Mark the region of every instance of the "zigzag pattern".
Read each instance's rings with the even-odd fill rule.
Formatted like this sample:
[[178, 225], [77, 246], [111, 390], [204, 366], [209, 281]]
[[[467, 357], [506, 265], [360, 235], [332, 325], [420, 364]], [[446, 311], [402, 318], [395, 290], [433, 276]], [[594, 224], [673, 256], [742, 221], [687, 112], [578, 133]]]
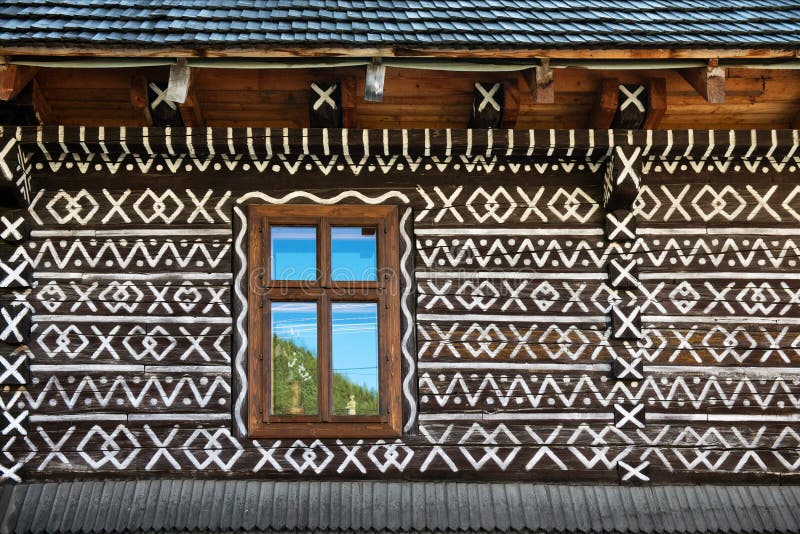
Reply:
[[416, 239], [418, 264], [437, 269], [453, 268], [472, 269], [480, 267], [526, 269], [550, 269], [554, 268], [603, 269], [611, 258], [619, 255], [624, 259], [635, 259], [641, 267], [743, 267], [784, 269], [800, 267], [800, 241], [796, 237], [776, 236], [763, 237], [755, 236], [740, 238], [720, 236], [716, 237], [641, 237], [629, 245], [599, 240], [587, 240], [579, 237], [547, 238], [472, 236], [439, 237], [427, 235]]
[[[172, 408], [207, 408], [212, 411], [228, 410], [231, 389], [229, 375], [220, 374], [200, 377], [186, 376], [176, 377], [168, 376], [123, 376], [110, 370], [106, 376], [53, 375], [42, 385], [38, 376], [32, 378], [30, 387], [24, 393], [24, 398], [31, 410], [45, 411], [54, 409], [60, 413], [88, 405], [96, 409], [113, 408], [123, 406], [127, 408], [153, 410]], [[202, 374], [203, 366], [196, 366], [193, 371]]]
[[[676, 408], [704, 410], [709, 406], [717, 406], [722, 408], [749, 407], [760, 409], [798, 409], [800, 405], [800, 380], [793, 378], [773, 377], [768, 383], [763, 379], [751, 379], [747, 377], [725, 378], [710, 375], [702, 378], [664, 375], [660, 378], [647, 375], [643, 381], [630, 383], [610, 381], [608, 377], [583, 374], [572, 376], [525, 374], [512, 374], [499, 367], [496, 373], [469, 372], [469, 364], [464, 365], [465, 370], [449, 375], [425, 372], [420, 375], [420, 398], [423, 414], [426, 406], [436, 406], [440, 408], [477, 407], [499, 410], [503, 408], [557, 408], [562, 409], [599, 407], [606, 408], [616, 403], [643, 404], [665, 409]], [[514, 419], [514, 412], [502, 415]]]
[[30, 261], [37, 270], [74, 268], [109, 269], [144, 267], [169, 271], [178, 268], [197, 268], [204, 269], [224, 268], [229, 272], [229, 252], [231, 239], [214, 239], [207, 241], [196, 239], [165, 238], [158, 241], [139, 239], [95, 239], [85, 240], [77, 238], [68, 242], [49, 239], [29, 242], [29, 251], [22, 248], [10, 258], [24, 257]]

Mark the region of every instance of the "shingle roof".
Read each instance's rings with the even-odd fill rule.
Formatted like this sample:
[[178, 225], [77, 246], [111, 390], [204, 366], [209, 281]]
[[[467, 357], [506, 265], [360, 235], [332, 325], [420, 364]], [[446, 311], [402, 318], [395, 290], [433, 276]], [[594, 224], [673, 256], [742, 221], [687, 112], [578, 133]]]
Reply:
[[279, 44], [295, 46], [389, 46], [456, 47], [590, 48], [597, 47], [688, 47], [701, 48], [784, 47], [800, 45], [800, 4], [794, 0], [374, 0], [80, 0], [3, 0], [0, 4], [0, 41], [6, 47], [18, 45], [76, 45], [181, 46], [195, 48]]
[[761, 532], [796, 532], [800, 527], [800, 486], [663, 486], [645, 487], [549, 485], [522, 483], [497, 483], [330, 481], [275, 481], [151, 480], [147, 481], [96, 481], [25, 484], [0, 486], [0, 532], [4, 533], [220, 531], [286, 531], [541, 532], [709, 532], [728, 533]]

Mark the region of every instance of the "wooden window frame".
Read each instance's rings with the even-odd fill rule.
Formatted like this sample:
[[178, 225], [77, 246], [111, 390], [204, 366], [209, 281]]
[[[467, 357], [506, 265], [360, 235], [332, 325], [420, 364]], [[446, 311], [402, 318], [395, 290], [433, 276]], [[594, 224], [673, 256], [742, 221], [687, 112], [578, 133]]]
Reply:
[[[247, 210], [248, 226], [248, 380], [248, 435], [255, 438], [350, 438], [395, 437], [402, 433], [399, 265], [399, 232], [398, 211], [395, 206], [332, 205], [294, 205], [250, 205]], [[318, 415], [290, 416], [270, 416], [271, 310], [271, 301], [299, 301], [317, 302], [318, 340]], [[332, 359], [330, 311], [332, 302], [355, 302], [359, 301], [378, 302], [379, 416], [333, 416]], [[272, 225], [289, 226], [316, 226], [317, 281], [272, 280], [270, 260], [270, 229]], [[376, 226], [377, 262], [377, 281], [331, 281], [331, 230], [333, 226]]]

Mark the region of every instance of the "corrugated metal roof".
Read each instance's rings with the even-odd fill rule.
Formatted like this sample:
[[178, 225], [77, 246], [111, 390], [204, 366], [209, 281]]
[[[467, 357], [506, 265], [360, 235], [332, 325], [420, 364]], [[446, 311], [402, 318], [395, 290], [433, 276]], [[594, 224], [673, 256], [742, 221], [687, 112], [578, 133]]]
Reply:
[[800, 6], [795, 0], [615, 0], [436, 0], [170, 0], [152, 1], [118, 0], [3, 0], [0, 4], [0, 40], [5, 45], [58, 45], [72, 44], [205, 47], [246, 46], [277, 43], [298, 46], [336, 45], [345, 46], [407, 46], [532, 47], [539, 48], [562, 47], [783, 47], [800, 45]]
[[24, 484], [0, 487], [0, 504], [8, 503], [5, 513], [0, 507], [0, 533], [214, 531], [280, 530], [297, 531], [482, 531], [511, 532], [534, 531], [561, 532], [719, 532], [723, 533], [766, 532], [797, 532], [800, 528], [800, 486], [648, 486], [640, 487], [498, 483], [334, 481], [269, 481], [149, 480], [145, 481], [96, 481]]

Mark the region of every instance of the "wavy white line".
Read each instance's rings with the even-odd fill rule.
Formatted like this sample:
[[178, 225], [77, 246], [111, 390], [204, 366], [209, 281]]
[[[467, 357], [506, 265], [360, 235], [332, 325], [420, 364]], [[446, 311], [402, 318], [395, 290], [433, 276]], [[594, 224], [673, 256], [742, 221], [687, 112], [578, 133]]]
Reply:
[[241, 416], [242, 410], [246, 397], [248, 382], [242, 363], [244, 359], [247, 345], [247, 334], [243, 326], [248, 314], [248, 301], [241, 288], [243, 278], [247, 270], [247, 259], [242, 246], [247, 230], [247, 221], [242, 209], [234, 208], [234, 212], [240, 218], [241, 224], [235, 243], [234, 249], [239, 257], [240, 261], [239, 269], [236, 274], [234, 288], [235, 294], [241, 305], [239, 315], [236, 320], [236, 326], [240, 344], [235, 357], [235, 366], [240, 382], [239, 394], [236, 400], [234, 412], [235, 422], [241, 436], [247, 436], [247, 429], [244, 421]]
[[303, 198], [308, 199], [320, 204], [334, 204], [346, 198], [356, 198], [367, 204], [379, 204], [390, 198], [396, 198], [401, 200], [405, 203], [411, 202], [406, 195], [398, 191], [390, 191], [376, 197], [369, 197], [358, 191], [348, 190], [327, 199], [305, 191], [295, 191], [281, 197], [273, 197], [261, 192], [250, 192], [243, 195], [236, 201], [238, 205], [252, 199], [261, 200], [273, 204], [284, 204], [298, 198]]
[[401, 348], [403, 355], [407, 362], [407, 373], [403, 380], [403, 392], [408, 401], [409, 407], [409, 413], [404, 428], [405, 433], [410, 431], [415, 420], [417, 411], [416, 400], [411, 391], [411, 384], [415, 377], [415, 359], [408, 347], [413, 329], [413, 316], [409, 310], [408, 305], [413, 287], [413, 283], [409, 273], [408, 262], [412, 247], [411, 239], [406, 231], [406, 225], [410, 217], [412, 209], [404, 209], [400, 224], [400, 233], [405, 245], [405, 250], [401, 260], [400, 268], [405, 281], [405, 285], [401, 301], [401, 309], [407, 320], [407, 327], [402, 337]]

